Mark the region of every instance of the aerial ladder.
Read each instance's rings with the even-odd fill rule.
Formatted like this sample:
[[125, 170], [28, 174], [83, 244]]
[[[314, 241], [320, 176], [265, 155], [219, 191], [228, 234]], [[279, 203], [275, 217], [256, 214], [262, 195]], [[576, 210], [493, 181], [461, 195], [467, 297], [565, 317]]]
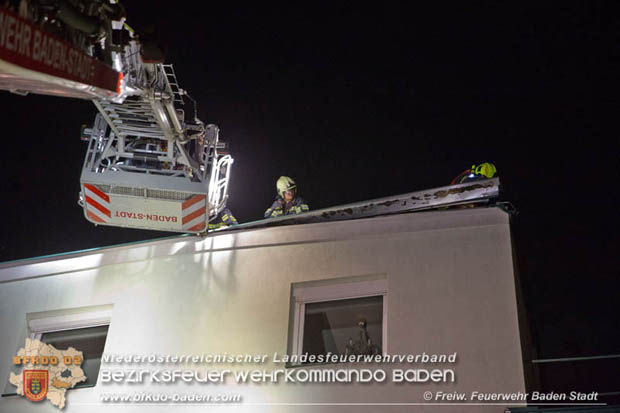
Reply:
[[91, 128], [83, 128], [82, 139], [88, 142], [80, 180], [79, 204], [83, 209], [85, 218], [94, 224], [191, 233], [203, 233], [226, 205], [232, 158], [225, 143], [219, 140], [219, 127], [203, 123], [197, 116], [196, 103], [180, 85], [173, 67], [155, 53], [145, 53], [145, 43], [125, 21], [125, 10], [116, 0], [22, 0], [13, 2], [13, 7], [0, 7], [0, 89], [23, 95], [34, 93], [91, 100], [99, 111]]

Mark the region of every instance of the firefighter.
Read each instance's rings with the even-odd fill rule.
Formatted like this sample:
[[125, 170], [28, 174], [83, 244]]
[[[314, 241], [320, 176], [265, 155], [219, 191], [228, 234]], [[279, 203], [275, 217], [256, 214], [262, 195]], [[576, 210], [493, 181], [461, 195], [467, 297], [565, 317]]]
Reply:
[[484, 179], [492, 178], [496, 175], [497, 171], [495, 166], [491, 163], [483, 163], [479, 165], [472, 165], [471, 168], [464, 171], [452, 180], [451, 185], [457, 184]]
[[213, 220], [209, 222], [208, 226], [208, 230], [210, 231], [231, 226], [238, 225], [238, 222], [228, 207], [225, 207]]
[[309, 211], [309, 206], [301, 197], [297, 195], [297, 186], [295, 182], [292, 178], [285, 176], [281, 176], [276, 182], [277, 194], [276, 199], [272, 205], [265, 211], [264, 218], [278, 217], [284, 215], [291, 215], [298, 214]]

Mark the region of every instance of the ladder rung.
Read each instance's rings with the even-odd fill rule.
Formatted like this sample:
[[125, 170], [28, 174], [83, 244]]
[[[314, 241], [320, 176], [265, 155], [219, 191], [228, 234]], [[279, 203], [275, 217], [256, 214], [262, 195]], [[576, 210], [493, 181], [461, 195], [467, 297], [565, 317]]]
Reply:
[[135, 122], [144, 122], [157, 124], [156, 120], [154, 118], [142, 117], [141, 118], [135, 117], [130, 118], [124, 117], [114, 116], [110, 116], [114, 123]]
[[117, 127], [118, 130], [123, 131], [134, 131], [138, 132], [142, 131], [151, 133], [152, 132], [156, 133], [161, 131], [156, 127], [133, 127], [126, 125], [128, 126], [121, 126]]
[[151, 123], [155, 125], [158, 123], [153, 119], [135, 119], [137, 118], [126, 119], [116, 118], [116, 117], [111, 121], [114, 123], [122, 123], [141, 122]]

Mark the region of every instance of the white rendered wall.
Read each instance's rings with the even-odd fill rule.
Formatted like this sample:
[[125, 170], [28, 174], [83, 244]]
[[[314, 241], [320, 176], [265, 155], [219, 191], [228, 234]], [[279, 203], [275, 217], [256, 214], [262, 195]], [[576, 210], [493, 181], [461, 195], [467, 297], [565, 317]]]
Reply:
[[[207, 238], [181, 237], [48, 259], [41, 259], [0, 266], [0, 389], [8, 379], [10, 362], [27, 334], [26, 314], [99, 305], [113, 305], [112, 319], [106, 344], [106, 353], [135, 354], [260, 354], [287, 353], [291, 283], [349, 277], [386, 277], [388, 281], [388, 335], [387, 350], [388, 354], [458, 353], [458, 363], [440, 366], [456, 370], [457, 383], [395, 384], [330, 384], [192, 385], [190, 390], [202, 393], [242, 393], [245, 406], [143, 406], [128, 404], [103, 405], [99, 403], [100, 392], [149, 391], [174, 392], [174, 385], [161, 385], [151, 388], [145, 385], [105, 385], [68, 391], [65, 412], [154, 411], [286, 411], [494, 412], [504, 411], [503, 406], [328, 406], [268, 405], [274, 403], [423, 403], [423, 391], [525, 392], [508, 215], [496, 208], [485, 208], [415, 213], [347, 221], [258, 229], [216, 234]], [[19, 396], [0, 398], [0, 412], [58, 411], [47, 401], [34, 404]], [[247, 365], [242, 368], [283, 369], [283, 364]], [[321, 366], [363, 368], [368, 365]], [[378, 366], [386, 370], [399, 366], [386, 364]]]

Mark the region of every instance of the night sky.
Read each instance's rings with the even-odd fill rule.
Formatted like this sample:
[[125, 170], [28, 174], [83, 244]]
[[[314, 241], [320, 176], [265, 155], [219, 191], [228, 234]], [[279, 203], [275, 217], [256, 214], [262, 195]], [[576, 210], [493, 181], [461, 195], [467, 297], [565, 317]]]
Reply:
[[[155, 23], [170, 41], [167, 61], [174, 64], [180, 83], [198, 101], [200, 119], [221, 126], [221, 139], [229, 142], [234, 159], [229, 205], [239, 222], [258, 220], [275, 197], [275, 181], [281, 174], [294, 177], [311, 210], [440, 186], [473, 164], [489, 161], [497, 166], [503, 189], [502, 199], [513, 203], [520, 212], [513, 224], [520, 275], [538, 357], [555, 357], [620, 353], [619, 268], [619, 142], [620, 6], [614, 2], [512, 2], [494, 1], [396, 5], [344, 3], [273, 6], [263, 2], [250, 8], [209, 3], [208, 9], [184, 2], [174, 9], [166, 2], [127, 2], [129, 24], [139, 30]], [[97, 110], [90, 102], [43, 96], [22, 97], [2, 91], [0, 98], [3, 110], [2, 209], [3, 223], [0, 262], [173, 235], [166, 233], [92, 226], [77, 204], [80, 172], [86, 144], [79, 139], [80, 125], [92, 123]]]

